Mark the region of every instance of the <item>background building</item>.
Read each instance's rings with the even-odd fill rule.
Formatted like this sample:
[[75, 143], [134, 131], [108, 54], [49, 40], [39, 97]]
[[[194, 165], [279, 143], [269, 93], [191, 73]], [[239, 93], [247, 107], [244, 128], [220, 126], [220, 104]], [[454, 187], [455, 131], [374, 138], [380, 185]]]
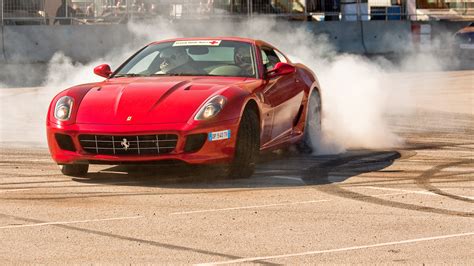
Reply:
[[[474, 20], [474, 0], [67, 0], [69, 8], [60, 14], [69, 19], [71, 24], [116, 23], [124, 23], [131, 18], [138, 19], [144, 19], [160, 15], [173, 19], [221, 17], [230, 16], [250, 16], [264, 14], [280, 16], [290, 19], [309, 20], [342, 20], [346, 21], [367, 20], [438, 20], [442, 19], [461, 20]], [[16, 25], [29, 24], [52, 24], [59, 8], [63, 0], [0, 0], [1, 8], [1, 16], [3, 24], [12, 24]]]

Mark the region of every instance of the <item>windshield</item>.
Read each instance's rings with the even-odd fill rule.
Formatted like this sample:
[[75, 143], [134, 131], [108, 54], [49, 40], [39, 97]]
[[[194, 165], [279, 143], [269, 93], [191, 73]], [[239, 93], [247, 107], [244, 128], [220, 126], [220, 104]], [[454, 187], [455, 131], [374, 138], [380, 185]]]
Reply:
[[161, 75], [174, 76], [215, 76], [256, 77], [256, 62], [251, 44], [243, 42], [219, 40], [184, 40], [150, 45], [142, 50], [121, 67], [113, 77], [136, 76], [157, 76]]

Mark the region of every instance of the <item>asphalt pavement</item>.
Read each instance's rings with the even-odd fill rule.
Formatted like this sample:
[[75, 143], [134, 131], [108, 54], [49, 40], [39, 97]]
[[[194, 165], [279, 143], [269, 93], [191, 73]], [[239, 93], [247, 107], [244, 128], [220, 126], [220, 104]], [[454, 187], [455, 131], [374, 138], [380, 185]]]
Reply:
[[[283, 264], [389, 264], [396, 263], [474, 265], [474, 184], [474, 85], [472, 71], [425, 73], [425, 77], [441, 88], [435, 91], [429, 86], [419, 86], [416, 112], [389, 117], [392, 129], [405, 139], [401, 147], [375, 150], [355, 149], [336, 155], [305, 155], [279, 152], [264, 154], [254, 175], [248, 179], [226, 179], [213, 169], [185, 166], [116, 166], [92, 165], [86, 178], [73, 178], [62, 175], [44, 146], [10, 142], [0, 144], [0, 262], [4, 264], [83, 264], [88, 263], [127, 264], [220, 264], [236, 263]], [[403, 81], [396, 86], [414, 86], [421, 81], [415, 73], [404, 73], [392, 78]]]

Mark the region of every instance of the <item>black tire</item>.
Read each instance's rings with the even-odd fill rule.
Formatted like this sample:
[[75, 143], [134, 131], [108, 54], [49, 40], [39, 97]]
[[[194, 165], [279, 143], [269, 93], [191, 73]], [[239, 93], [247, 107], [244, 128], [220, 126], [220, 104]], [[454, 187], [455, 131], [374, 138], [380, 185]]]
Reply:
[[321, 127], [321, 98], [319, 92], [314, 89], [308, 101], [307, 114], [306, 121], [303, 138], [296, 146], [299, 152], [305, 154], [310, 154], [316, 152], [315, 147], [319, 143], [315, 143], [315, 140], [320, 138], [322, 125]]
[[89, 166], [88, 164], [66, 164], [64, 165], [60, 165], [61, 172], [65, 175], [69, 176], [78, 177], [85, 177], [83, 176], [87, 175]]
[[260, 135], [259, 120], [257, 114], [250, 109], [246, 109], [241, 120], [237, 134], [236, 147], [233, 161], [232, 161], [228, 167], [228, 177], [233, 179], [240, 178], [248, 178], [254, 173], [255, 165], [259, 154], [260, 144]]

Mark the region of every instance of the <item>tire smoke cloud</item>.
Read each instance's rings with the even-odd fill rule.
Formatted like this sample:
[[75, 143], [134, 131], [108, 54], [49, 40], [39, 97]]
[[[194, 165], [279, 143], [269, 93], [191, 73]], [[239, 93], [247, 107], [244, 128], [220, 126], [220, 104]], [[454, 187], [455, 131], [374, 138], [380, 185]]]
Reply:
[[[382, 58], [368, 59], [364, 56], [337, 53], [328, 40], [327, 36], [321, 35], [316, 36], [304, 27], [275, 19], [260, 18], [237, 22], [227, 22], [173, 23], [159, 18], [153, 23], [128, 23], [127, 28], [136, 37], [116, 47], [103, 57], [86, 64], [74, 62], [59, 51], [49, 62], [43, 87], [36, 92], [33, 99], [27, 97], [19, 98], [27, 113], [15, 113], [8, 110], [10, 105], [2, 109], [5, 113], [1, 116], [0, 124], [12, 128], [3, 131], [2, 139], [10, 141], [15, 140], [16, 132], [23, 131], [25, 127], [36, 133], [26, 136], [27, 141], [41, 141], [45, 146], [44, 121], [49, 102], [56, 93], [71, 86], [79, 84], [100, 81], [101, 78], [93, 74], [93, 67], [106, 62], [114, 69], [134, 52], [150, 42], [175, 37], [212, 36], [240, 36], [264, 40], [272, 44], [289, 56], [293, 62], [300, 62], [311, 68], [319, 78], [323, 110], [323, 126], [321, 136], [314, 140], [316, 153], [321, 154], [331, 154], [340, 153], [351, 148], [363, 148], [378, 149], [401, 146], [404, 140], [391, 130], [387, 116], [402, 112], [406, 113], [412, 111], [409, 103], [415, 101], [409, 89], [397, 90], [395, 84], [389, 84], [387, 76], [391, 73], [408, 71], [414, 68], [436, 70], [442, 69], [442, 64], [432, 55], [415, 56], [411, 54], [409, 58], [396, 65]], [[16, 120], [17, 125], [9, 122], [12, 117]], [[93, 42], [95, 36], [87, 36]], [[24, 123], [18, 121], [29, 121]]]

